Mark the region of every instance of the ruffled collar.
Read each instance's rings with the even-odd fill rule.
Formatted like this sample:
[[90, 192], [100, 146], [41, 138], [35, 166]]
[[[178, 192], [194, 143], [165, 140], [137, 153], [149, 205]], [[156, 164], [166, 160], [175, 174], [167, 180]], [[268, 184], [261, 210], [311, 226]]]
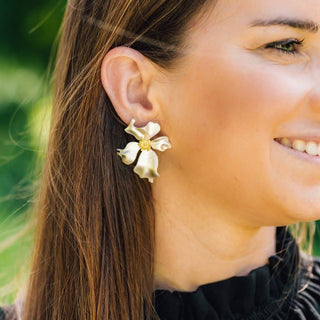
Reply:
[[189, 292], [183, 291], [173, 291], [158, 289], [154, 291], [155, 304], [156, 310], [161, 319], [171, 320], [186, 319], [208, 320], [221, 319], [241, 319], [246, 315], [245, 319], [250, 319], [250, 314], [260, 315], [251, 319], [265, 319], [279, 311], [290, 307], [290, 302], [294, 299], [298, 289], [298, 275], [300, 257], [299, 248], [294, 238], [290, 233], [287, 226], [282, 227], [277, 227], [276, 234], [276, 254], [269, 257], [268, 264], [257, 268], [253, 270], [246, 276], [235, 276], [221, 281], [200, 285], [196, 291]]

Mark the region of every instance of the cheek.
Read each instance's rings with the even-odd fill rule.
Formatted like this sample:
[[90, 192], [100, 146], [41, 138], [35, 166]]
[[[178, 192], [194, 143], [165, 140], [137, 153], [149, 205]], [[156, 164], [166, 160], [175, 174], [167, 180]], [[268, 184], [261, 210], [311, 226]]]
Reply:
[[236, 57], [202, 59], [197, 61], [193, 60], [192, 67], [187, 68], [182, 78], [176, 84], [174, 93], [171, 97], [173, 105], [169, 112], [175, 147], [171, 161], [176, 163], [182, 171], [190, 180], [200, 184], [199, 190], [203, 187], [219, 198], [229, 197], [226, 201], [245, 205], [249, 203], [254, 207], [260, 207], [259, 203], [253, 204], [252, 194], [264, 194], [265, 190], [274, 188], [269, 177], [273, 169], [270, 159], [270, 151], [274, 138], [280, 125], [289, 119], [300, 105], [307, 90], [306, 85], [294, 76], [298, 73], [287, 66], [276, 65], [261, 59], [253, 58], [248, 54], [242, 58], [240, 54]]
[[226, 129], [237, 132], [244, 138], [252, 140], [256, 134], [260, 137], [271, 138], [272, 133], [277, 127], [281, 123], [287, 119], [301, 101], [305, 89], [301, 86], [301, 82], [289, 72], [285, 72], [284, 66], [277, 66], [267, 63], [254, 63], [254, 60], [245, 62], [240, 59], [236, 59], [231, 64], [230, 60], [213, 65], [215, 71], [211, 73], [204, 73], [207, 85], [202, 84], [203, 96], [210, 104], [211, 108], [209, 116], [217, 120], [216, 125], [216, 129], [226, 132]]
[[253, 146], [255, 150], [264, 143], [264, 147], [271, 141], [278, 126], [288, 118], [302, 98], [305, 90], [299, 81], [284, 66], [276, 65], [256, 59], [257, 61], [247, 54], [245, 58], [229, 56], [223, 59], [219, 57], [196, 61], [185, 73], [176, 100], [176, 107], [173, 116], [176, 120], [181, 134], [177, 133], [179, 138], [188, 137], [189, 144], [196, 150], [205, 148], [209, 152], [234, 152], [234, 148], [244, 148], [252, 151]]

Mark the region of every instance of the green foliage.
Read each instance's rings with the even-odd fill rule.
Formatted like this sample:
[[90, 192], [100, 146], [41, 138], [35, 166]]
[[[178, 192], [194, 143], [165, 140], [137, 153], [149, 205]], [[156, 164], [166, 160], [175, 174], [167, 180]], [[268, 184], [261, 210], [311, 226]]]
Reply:
[[28, 221], [27, 216], [21, 215], [17, 218], [14, 219], [0, 215], [0, 241], [1, 245], [0, 256], [0, 305], [10, 304], [14, 302], [18, 292], [23, 286], [29, 271], [27, 262], [30, 262], [33, 234], [32, 229], [27, 225]]
[[50, 114], [50, 100], [47, 75], [50, 57], [55, 51], [54, 45], [65, 7], [66, 1], [47, 0], [49, 1], [31, 0], [25, 2], [16, 0], [8, 1], [0, 0], [1, 15], [0, 24], [0, 169], [0, 287], [5, 289], [5, 297], [0, 289], [0, 298], [2, 303], [13, 303], [16, 291], [14, 287], [8, 285], [20, 271], [20, 267], [24, 265], [30, 253], [31, 245], [31, 232], [23, 232], [26, 226], [26, 211], [30, 206], [36, 178], [35, 163], [40, 151], [42, 153]]
[[22, 65], [30, 61], [34, 67], [42, 69], [46, 67], [53, 40], [57, 33], [62, 17], [66, 2], [63, 0], [50, 0], [44, 1], [38, 0], [20, 1], [16, 0], [8, 1], [1, 0], [0, 39], [1, 37], [0, 50], [0, 55], [17, 59]]
[[0, 212], [9, 214], [13, 212], [20, 212], [19, 208], [24, 207], [32, 194], [33, 166], [39, 148], [36, 144], [41, 138], [34, 135], [41, 133], [33, 127], [42, 125], [38, 123], [30, 123], [30, 116], [35, 114], [35, 109], [41, 113], [45, 108], [48, 113], [50, 109], [47, 105], [39, 106], [39, 101], [44, 101], [44, 90], [46, 90], [46, 74], [48, 70], [50, 52], [52, 52], [53, 44], [58, 32], [66, 1], [46, 1], [32, 0], [25, 2], [14, 0], [10, 2], [1, 2], [0, 36], [2, 40], [0, 44], [0, 163]]

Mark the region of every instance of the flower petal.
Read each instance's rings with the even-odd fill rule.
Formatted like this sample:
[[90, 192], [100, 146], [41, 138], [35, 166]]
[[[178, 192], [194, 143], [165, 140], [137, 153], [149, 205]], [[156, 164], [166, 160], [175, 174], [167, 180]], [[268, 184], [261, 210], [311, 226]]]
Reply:
[[125, 131], [126, 132], [134, 136], [137, 140], [146, 139], [150, 139], [157, 134], [160, 130], [160, 125], [157, 123], [152, 122], [148, 122], [148, 124], [143, 127], [138, 128], [134, 126], [135, 120], [136, 119], [132, 119], [129, 124]]
[[162, 137], [158, 137], [158, 138], [151, 141], [151, 147], [156, 150], [162, 151], [162, 152], [166, 150], [171, 148], [171, 145], [169, 141], [167, 136], [160, 136]]
[[136, 158], [137, 154], [140, 149], [138, 142], [129, 142], [124, 149], [117, 149], [118, 153], [117, 153], [121, 158], [123, 163], [128, 164], [130, 164], [134, 162]]
[[156, 153], [152, 150], [147, 151], [145, 150], [143, 151], [142, 151], [138, 159], [138, 161], [134, 169], [134, 172], [140, 176], [140, 178], [148, 178], [149, 182], [153, 183], [153, 179], [157, 177], [159, 177], [159, 175], [157, 171], [158, 165], [158, 157]]

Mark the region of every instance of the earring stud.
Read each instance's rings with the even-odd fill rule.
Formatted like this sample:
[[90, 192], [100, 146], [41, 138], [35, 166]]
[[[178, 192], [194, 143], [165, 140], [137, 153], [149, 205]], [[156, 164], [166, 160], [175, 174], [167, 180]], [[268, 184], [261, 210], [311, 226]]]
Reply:
[[135, 127], [135, 119], [132, 119], [127, 127], [124, 131], [134, 136], [139, 142], [129, 142], [124, 149], [117, 149], [117, 153], [121, 158], [123, 163], [129, 165], [133, 163], [137, 157], [139, 151], [141, 151], [136, 165], [133, 170], [141, 178], [148, 178], [149, 183], [153, 183], [155, 177], [159, 177], [159, 173], [157, 172], [158, 166], [158, 156], [153, 150], [163, 151], [172, 148], [167, 136], [162, 136], [155, 139], [151, 140], [160, 130], [160, 125], [151, 121], [147, 123], [144, 127]]

